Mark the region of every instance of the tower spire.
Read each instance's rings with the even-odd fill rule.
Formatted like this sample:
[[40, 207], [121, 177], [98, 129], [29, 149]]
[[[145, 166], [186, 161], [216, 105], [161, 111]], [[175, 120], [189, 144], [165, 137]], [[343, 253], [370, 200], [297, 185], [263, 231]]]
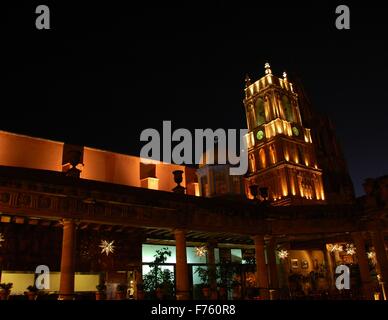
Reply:
[[267, 63], [265, 63], [265, 74], [267, 75], [268, 74], [272, 74], [272, 70], [270, 69], [270, 65], [267, 61]]
[[245, 79], [245, 86], [246, 88], [250, 86], [251, 84], [251, 80], [248, 74], [246, 74]]

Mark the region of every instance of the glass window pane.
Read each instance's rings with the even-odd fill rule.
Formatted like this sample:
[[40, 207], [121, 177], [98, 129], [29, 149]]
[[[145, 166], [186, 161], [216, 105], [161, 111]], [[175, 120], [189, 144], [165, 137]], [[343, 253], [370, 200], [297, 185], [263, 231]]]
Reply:
[[176, 253], [175, 246], [158, 245], [144, 244], [142, 246], [142, 262], [145, 263], [149, 262], [153, 262], [155, 258], [154, 255], [155, 255], [157, 250], [162, 250], [160, 249], [166, 248], [171, 251], [171, 256], [167, 258], [166, 264], [167, 263], [175, 263], [176, 261]]

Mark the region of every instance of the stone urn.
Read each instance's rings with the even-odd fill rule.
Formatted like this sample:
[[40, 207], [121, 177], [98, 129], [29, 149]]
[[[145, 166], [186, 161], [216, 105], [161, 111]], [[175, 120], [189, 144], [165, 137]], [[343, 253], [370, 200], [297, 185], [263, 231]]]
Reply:
[[249, 190], [254, 199], [256, 199], [258, 195], [258, 185], [254, 184], [253, 184], [249, 186]]
[[178, 193], [185, 193], [185, 188], [180, 185], [183, 181], [183, 171], [181, 170], [176, 170], [172, 172], [174, 176], [174, 182], [178, 185], [172, 189], [173, 192]]

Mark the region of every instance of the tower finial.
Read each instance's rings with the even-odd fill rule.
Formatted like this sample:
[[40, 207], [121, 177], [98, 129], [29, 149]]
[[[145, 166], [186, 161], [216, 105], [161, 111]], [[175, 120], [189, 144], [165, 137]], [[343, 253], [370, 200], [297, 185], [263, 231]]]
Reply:
[[245, 79], [245, 86], [246, 88], [250, 86], [251, 84], [251, 80], [248, 74], [246, 74]]
[[272, 70], [270, 69], [270, 65], [267, 61], [267, 63], [265, 63], [265, 74], [272, 74]]
[[285, 70], [283, 73], [283, 77], [286, 81], [287, 77], [287, 74]]

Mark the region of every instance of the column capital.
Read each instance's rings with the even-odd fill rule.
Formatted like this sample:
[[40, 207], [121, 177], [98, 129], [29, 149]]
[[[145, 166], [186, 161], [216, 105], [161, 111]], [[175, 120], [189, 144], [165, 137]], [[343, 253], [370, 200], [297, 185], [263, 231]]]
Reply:
[[215, 248], [218, 244], [217, 240], [215, 239], [209, 239], [207, 242], [207, 247], [211, 247]]
[[72, 223], [76, 225], [77, 227], [80, 223], [80, 219], [72, 218], [63, 218], [59, 220], [59, 222], [63, 227], [65, 224], [69, 224]]
[[175, 228], [174, 230], [173, 228], [173, 233], [176, 235], [186, 235], [186, 231], [187, 233], [186, 229], [180, 228]]
[[266, 237], [262, 234], [259, 234], [251, 236], [252, 240], [254, 240], [255, 244], [262, 245], [266, 244], [265, 243], [264, 237]]

